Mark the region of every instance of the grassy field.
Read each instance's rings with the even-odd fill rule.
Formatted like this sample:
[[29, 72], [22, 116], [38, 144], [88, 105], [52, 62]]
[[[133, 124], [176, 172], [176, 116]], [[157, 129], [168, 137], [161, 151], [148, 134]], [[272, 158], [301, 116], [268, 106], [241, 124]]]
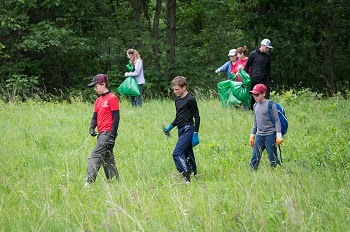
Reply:
[[201, 127], [199, 133], [201, 144], [194, 148], [200, 175], [187, 186], [176, 171], [171, 155], [177, 139], [176, 128], [169, 137], [164, 136], [161, 128], [173, 120], [175, 113], [174, 103], [169, 100], [156, 100], [145, 102], [142, 108], [132, 108], [127, 100], [121, 101], [121, 120], [115, 150], [116, 161], [121, 176], [118, 182], [107, 183], [102, 169], [96, 182], [87, 189], [83, 189], [87, 159], [97, 140], [87, 134], [92, 112], [93, 105], [74, 100], [72, 104], [64, 103], [27, 102], [23, 103], [0, 103], [0, 231], [348, 231], [350, 223], [350, 164], [350, 101], [338, 97], [319, 101], [310, 95], [300, 96], [290, 93], [276, 98], [286, 109], [290, 127], [282, 147], [284, 161], [281, 166], [271, 170], [265, 152], [258, 171], [251, 171], [249, 165], [252, 150], [249, 145], [249, 136], [253, 117], [251, 112], [233, 108], [224, 109], [216, 99], [207, 100], [199, 99], [198, 103], [201, 116]]

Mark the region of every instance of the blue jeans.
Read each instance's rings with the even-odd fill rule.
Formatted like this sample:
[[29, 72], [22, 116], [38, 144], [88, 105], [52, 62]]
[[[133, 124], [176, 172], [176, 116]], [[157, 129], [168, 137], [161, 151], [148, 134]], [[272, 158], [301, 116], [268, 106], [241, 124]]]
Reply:
[[280, 164], [280, 162], [277, 155], [276, 138], [276, 134], [275, 133], [271, 135], [256, 135], [253, 152], [250, 165], [255, 170], [259, 169], [258, 168], [261, 157], [262, 154], [265, 149], [267, 150], [269, 160], [272, 167], [276, 167], [277, 164]]
[[138, 87], [139, 87], [140, 95], [138, 96], [131, 96], [130, 98], [132, 106], [136, 107], [137, 106], [142, 106], [142, 96], [143, 84], [139, 84]]
[[178, 139], [177, 143], [173, 152], [173, 159], [175, 163], [177, 170], [181, 173], [185, 172], [183, 171], [187, 171], [194, 172], [196, 175], [196, 171], [197, 169], [195, 159], [192, 146], [192, 139], [194, 131], [194, 126], [192, 125], [188, 125], [178, 128]]

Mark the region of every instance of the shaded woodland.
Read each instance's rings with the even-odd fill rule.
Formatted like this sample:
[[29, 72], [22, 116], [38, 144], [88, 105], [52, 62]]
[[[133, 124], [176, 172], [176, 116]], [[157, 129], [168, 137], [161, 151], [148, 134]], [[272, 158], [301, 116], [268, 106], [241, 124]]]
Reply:
[[230, 49], [246, 45], [250, 51], [254, 50], [263, 38], [269, 38], [274, 48], [270, 51], [272, 58], [272, 77], [275, 83], [275, 90], [308, 88], [331, 96], [335, 93], [349, 91], [350, 33], [350, 2], [343, 0], [297, 0], [293, 1], [281, 0], [102, 0], [71, 0], [67, 1], [55, 0], [0, 0], [0, 68], [1, 92], [16, 95], [24, 92], [28, 94], [38, 92], [56, 94], [68, 91], [86, 91], [86, 85], [96, 73], [107, 73], [114, 88], [124, 80], [125, 66], [127, 62], [126, 53], [127, 48], [136, 48], [143, 58], [146, 81], [146, 94], [150, 96], [162, 96], [169, 93], [169, 83], [175, 75], [187, 76], [190, 85], [201, 90], [214, 90], [218, 81], [225, 79], [224, 75], [215, 75], [213, 71], [228, 60], [227, 54]]

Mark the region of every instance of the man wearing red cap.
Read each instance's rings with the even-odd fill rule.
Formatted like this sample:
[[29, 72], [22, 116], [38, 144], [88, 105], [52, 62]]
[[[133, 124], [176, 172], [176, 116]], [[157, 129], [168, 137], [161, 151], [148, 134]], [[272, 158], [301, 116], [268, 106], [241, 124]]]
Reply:
[[250, 165], [255, 170], [257, 170], [261, 157], [262, 153], [266, 148], [271, 167], [276, 167], [277, 164], [280, 164], [277, 154], [277, 145], [281, 144], [283, 140], [281, 130], [281, 125], [276, 105], [272, 103], [272, 115], [275, 121], [275, 123], [272, 122], [269, 116], [270, 115], [268, 107], [269, 103], [269, 100], [265, 98], [267, 90], [267, 87], [263, 84], [256, 84], [251, 92], [256, 102], [253, 107], [254, 117], [254, 121], [253, 126], [251, 131], [250, 142], [251, 147], [253, 147], [253, 152]]
[[[89, 132], [91, 136], [97, 136], [97, 143], [88, 160], [87, 175], [85, 187], [88, 187], [90, 183], [95, 182], [99, 170], [102, 164], [107, 179], [109, 180], [115, 177], [118, 178], [118, 172], [113, 153], [113, 148], [115, 144], [120, 117], [119, 110], [119, 99], [111, 92], [109, 90], [108, 76], [104, 74], [99, 74], [94, 77], [92, 82], [87, 86], [94, 87], [95, 92], [100, 96], [96, 100], [94, 106], [94, 111], [90, 126]], [[98, 130], [98, 136], [95, 131], [96, 125]]]

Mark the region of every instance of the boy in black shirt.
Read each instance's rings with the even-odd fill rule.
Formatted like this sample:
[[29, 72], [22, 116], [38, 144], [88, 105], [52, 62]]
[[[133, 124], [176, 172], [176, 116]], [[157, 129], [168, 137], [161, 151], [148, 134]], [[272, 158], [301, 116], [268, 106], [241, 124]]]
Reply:
[[177, 170], [185, 176], [186, 183], [190, 183], [190, 175], [193, 171], [195, 177], [197, 173], [197, 169], [194, 155], [192, 146], [193, 147], [199, 144], [198, 132], [200, 124], [200, 117], [196, 101], [194, 97], [187, 91], [187, 87], [186, 78], [182, 76], [178, 76], [173, 79], [172, 83], [172, 87], [176, 96], [175, 102], [176, 112], [176, 116], [173, 122], [168, 126], [164, 129], [164, 133], [168, 135], [170, 131], [174, 126], [178, 126], [178, 141], [175, 148], [173, 152], [173, 157]]

